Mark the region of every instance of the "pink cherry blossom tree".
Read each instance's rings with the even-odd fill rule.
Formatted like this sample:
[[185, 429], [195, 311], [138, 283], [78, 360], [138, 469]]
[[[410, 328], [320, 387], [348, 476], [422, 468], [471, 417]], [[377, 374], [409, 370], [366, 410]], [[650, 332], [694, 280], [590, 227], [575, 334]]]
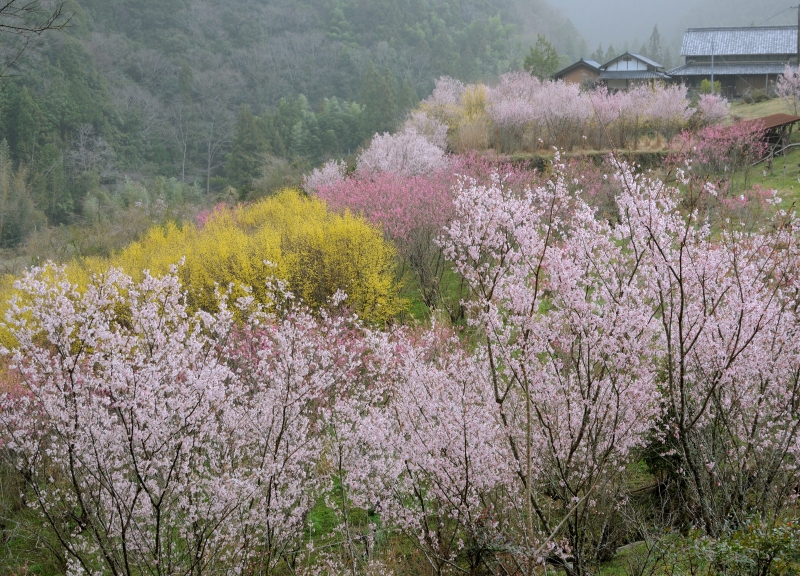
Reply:
[[230, 467], [241, 457], [239, 432], [219, 416], [239, 390], [227, 384], [233, 375], [218, 352], [231, 327], [230, 314], [188, 316], [176, 277], [148, 278], [138, 285], [114, 270], [78, 292], [57, 269], [33, 270], [17, 286], [27, 297], [13, 302], [6, 320], [18, 344], [11, 353], [13, 368], [23, 381], [24, 393], [3, 396], [1, 414], [3, 453], [25, 480], [29, 500], [55, 534], [69, 574], [199, 574], [236, 563], [235, 530], [230, 523], [247, 493]]
[[389, 172], [401, 176], [418, 176], [431, 173], [444, 168], [448, 162], [444, 150], [413, 129], [392, 134], [375, 134], [369, 147], [360, 154], [357, 161], [356, 171], [361, 177], [366, 177], [372, 174]]
[[306, 522], [310, 508], [331, 489], [330, 475], [318, 468], [327, 447], [327, 428], [340, 396], [347, 398], [347, 386], [362, 387], [364, 336], [346, 317], [314, 317], [293, 305], [269, 314], [247, 298], [238, 303], [247, 322], [235, 323], [222, 298], [220, 313], [189, 315], [175, 274], [159, 279], [148, 277], [138, 285], [116, 270], [91, 282], [82, 294], [57, 269], [36, 270], [19, 282], [19, 289], [28, 296], [14, 303], [6, 321], [19, 344], [9, 353], [22, 384], [1, 398], [2, 454], [25, 480], [29, 498], [60, 543], [69, 574], [111, 573], [129, 576], [134, 574], [271, 573], [281, 565], [293, 567], [306, 541]]
[[[687, 97], [688, 88], [684, 85], [663, 85], [659, 84], [650, 88], [646, 106], [645, 115], [647, 122], [658, 132], [668, 140], [672, 138], [677, 132], [685, 126], [696, 110], [690, 107]], [[724, 108], [721, 103], [716, 103], [716, 108], [720, 109]], [[720, 113], [714, 109], [713, 114]], [[707, 111], [712, 112], [710, 106]]]
[[624, 144], [617, 135], [618, 131], [614, 130], [615, 125], [623, 113], [623, 104], [625, 93], [621, 91], [611, 92], [604, 86], [599, 85], [587, 95], [593, 112], [591, 125], [595, 134], [593, 142], [596, 148], [600, 149], [604, 147], [621, 148]]
[[391, 387], [387, 392], [387, 403], [379, 415], [382, 432], [375, 437], [381, 440], [374, 448], [395, 463], [394, 473], [385, 477], [383, 512], [420, 548], [435, 574], [447, 573], [453, 565], [463, 566], [468, 573], [476, 573], [485, 565], [508, 564], [537, 555], [538, 542], [530, 542], [523, 553], [519, 519], [512, 512], [517, 497], [512, 456], [504, 439], [502, 422], [494, 400], [485, 355], [471, 356], [462, 351], [459, 342], [433, 329], [412, 340], [404, 338], [397, 343], [397, 361], [393, 366]]
[[[228, 418], [235, 419], [234, 425], [245, 433], [237, 480], [248, 486], [248, 497], [234, 516], [239, 532], [238, 544], [243, 554], [242, 573], [271, 573], [282, 564], [291, 568], [305, 545], [309, 510], [320, 500], [334, 502], [336, 468], [320, 469], [323, 460], [337, 461], [330, 449], [335, 444], [342, 416], [369, 405], [365, 392], [371, 385], [381, 389], [378, 371], [369, 371], [370, 337], [357, 321], [345, 314], [323, 312], [320, 319], [292, 304], [291, 294], [284, 309], [268, 314], [256, 306], [248, 315], [248, 322], [236, 330], [225, 353], [245, 393], [245, 399], [228, 408]], [[357, 560], [352, 548], [358, 539], [345, 509], [342, 524], [333, 531], [336, 537], [343, 538], [351, 562]], [[345, 436], [352, 447], [355, 439]]]
[[430, 142], [439, 148], [445, 150], [447, 146], [448, 125], [440, 121], [428, 114], [418, 109], [410, 114], [403, 126], [402, 131], [407, 132], [415, 132], [423, 136]]
[[797, 66], [786, 65], [783, 73], [778, 78], [776, 86], [776, 91], [778, 95], [792, 104], [795, 114], [797, 114], [797, 103], [800, 98], [800, 71]]
[[[524, 134], [526, 129], [535, 130], [538, 117], [534, 98], [542, 84], [539, 79], [524, 72], [513, 72], [502, 75], [497, 85], [488, 89], [487, 94], [487, 113], [497, 131], [495, 144], [500, 151], [513, 152], [522, 147]], [[534, 132], [530, 137], [534, 138], [538, 135]]]
[[484, 336], [493, 389], [508, 446], [513, 456], [519, 494], [524, 494], [525, 541], [533, 541], [539, 533], [550, 534], [565, 526], [574, 566], [562, 566], [581, 575], [596, 558], [601, 538], [587, 522], [598, 502], [608, 500], [612, 477], [636, 446], [642, 444], [657, 406], [657, 390], [648, 359], [655, 348], [649, 314], [645, 313], [645, 296], [631, 275], [635, 259], [617, 244], [614, 231], [595, 219], [592, 210], [570, 192], [562, 177], [517, 197], [497, 182], [490, 187], [464, 184], [456, 201], [457, 217], [443, 238], [443, 247], [473, 291], [470, 321]]
[[622, 228], [631, 251], [637, 255], [643, 286], [651, 303], [659, 334], [660, 357], [657, 367], [664, 402], [661, 415], [662, 463], [682, 490], [684, 512], [713, 536], [728, 526], [740, 524], [750, 513], [773, 518], [787, 506], [798, 477], [795, 464], [798, 447], [798, 402], [797, 288], [798, 224], [793, 215], [778, 211], [756, 231], [714, 230], [693, 205], [681, 210], [682, 195], [679, 190], [631, 173], [624, 165], [618, 175], [626, 189], [619, 197]]
[[585, 125], [591, 114], [591, 109], [587, 98], [581, 93], [578, 85], [561, 81], [549, 81], [542, 84], [535, 97], [535, 107], [538, 111], [538, 119], [543, 128], [546, 135], [546, 141], [551, 145], [569, 151], [580, 142], [585, 130]]
[[700, 94], [698, 102], [698, 107], [697, 112], [700, 118], [701, 124], [715, 124], [720, 122], [726, 118], [729, 114], [730, 106], [726, 98], [718, 94]]

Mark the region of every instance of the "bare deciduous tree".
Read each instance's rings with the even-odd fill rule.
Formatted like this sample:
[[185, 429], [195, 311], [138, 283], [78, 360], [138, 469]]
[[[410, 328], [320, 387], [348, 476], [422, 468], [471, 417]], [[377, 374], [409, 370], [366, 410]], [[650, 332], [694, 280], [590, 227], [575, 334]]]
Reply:
[[72, 15], [67, 9], [67, 0], [0, 0], [0, 41], [2, 48], [0, 75], [4, 75], [7, 70], [16, 62], [29, 43], [32, 38], [40, 35], [49, 30], [62, 30], [69, 22]]

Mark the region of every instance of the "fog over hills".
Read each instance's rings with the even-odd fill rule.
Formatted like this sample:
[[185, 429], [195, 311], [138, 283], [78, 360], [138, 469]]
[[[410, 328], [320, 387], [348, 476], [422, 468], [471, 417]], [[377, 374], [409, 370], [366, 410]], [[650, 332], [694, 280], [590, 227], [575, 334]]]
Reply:
[[689, 27], [714, 26], [781, 25], [797, 23], [797, 10], [784, 0], [674, 0], [669, 2], [654, 0], [558, 0], [555, 4], [572, 22], [593, 51], [600, 42], [605, 48], [611, 43], [620, 52], [627, 41], [630, 51], [637, 51], [649, 37], [654, 25], [658, 25], [662, 41], [677, 56], [684, 30]]

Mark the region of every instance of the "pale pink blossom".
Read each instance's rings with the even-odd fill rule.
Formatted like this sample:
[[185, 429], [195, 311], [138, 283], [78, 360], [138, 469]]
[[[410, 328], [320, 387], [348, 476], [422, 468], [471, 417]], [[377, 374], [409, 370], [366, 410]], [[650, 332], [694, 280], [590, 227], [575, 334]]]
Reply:
[[346, 163], [333, 160], [328, 160], [322, 167], [316, 168], [309, 174], [303, 177], [302, 187], [305, 192], [311, 193], [320, 189], [320, 188], [333, 185], [343, 180], [347, 169]]

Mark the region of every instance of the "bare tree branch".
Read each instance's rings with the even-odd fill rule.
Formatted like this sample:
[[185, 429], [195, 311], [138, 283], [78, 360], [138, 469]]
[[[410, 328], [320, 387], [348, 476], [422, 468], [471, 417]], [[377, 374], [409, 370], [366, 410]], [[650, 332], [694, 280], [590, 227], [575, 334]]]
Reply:
[[53, 3], [48, 2], [44, 3], [40, 0], [4, 0], [0, 5], [0, 32], [27, 35], [32, 34], [39, 35], [49, 30], [61, 30], [70, 22], [72, 15], [66, 12], [66, 0], [58, 0]]

